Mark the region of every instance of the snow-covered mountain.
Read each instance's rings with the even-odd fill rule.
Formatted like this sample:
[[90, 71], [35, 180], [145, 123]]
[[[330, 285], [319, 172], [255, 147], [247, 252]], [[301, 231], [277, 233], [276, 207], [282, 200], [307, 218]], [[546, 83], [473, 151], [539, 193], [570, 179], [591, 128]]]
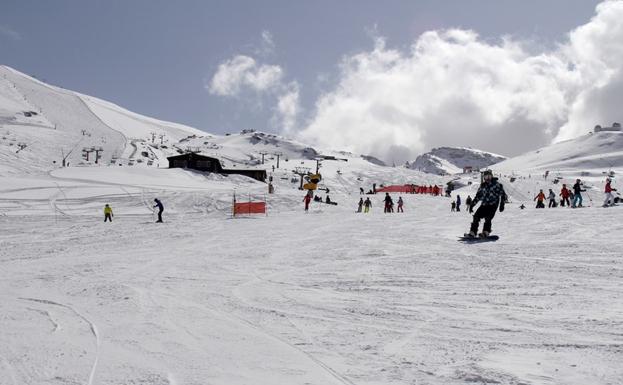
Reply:
[[19, 174], [47, 171], [63, 162], [75, 165], [82, 163], [95, 163], [95, 152], [91, 152], [88, 162], [82, 158], [82, 149], [101, 149], [98, 164], [145, 162], [155, 164], [166, 158], [168, 145], [190, 135], [204, 135], [204, 132], [191, 127], [150, 118], [131, 112], [112, 103], [47, 84], [6, 66], [0, 66], [0, 173]]
[[463, 172], [464, 167], [471, 167], [475, 170], [487, 167], [507, 159], [504, 156], [471, 148], [457, 147], [441, 147], [432, 149], [430, 152], [418, 156], [414, 162], [407, 164], [407, 167], [413, 169], [429, 173], [441, 175], [450, 174], [455, 174]]
[[623, 132], [598, 132], [589, 134], [573, 139], [557, 143], [514, 157], [495, 165], [494, 169], [506, 171], [537, 170], [580, 170], [609, 169], [623, 167]]

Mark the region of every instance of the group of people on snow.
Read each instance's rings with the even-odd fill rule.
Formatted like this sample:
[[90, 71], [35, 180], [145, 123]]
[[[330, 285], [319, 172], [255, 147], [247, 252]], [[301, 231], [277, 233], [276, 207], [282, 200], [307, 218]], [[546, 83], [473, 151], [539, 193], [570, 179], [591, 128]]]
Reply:
[[[559, 194], [557, 194], [550, 188], [547, 197], [542, 189], [539, 192], [532, 200], [536, 202], [536, 208], [545, 208], [545, 201], [548, 200], [548, 208], [556, 208], [559, 203], [562, 208], [566, 206], [572, 208], [583, 207], [583, 198], [582, 193], [586, 191], [580, 179], [576, 179], [575, 183], [570, 190], [565, 183], [563, 184]], [[603, 205], [605, 207], [615, 204], [615, 198], [612, 192], [618, 191], [611, 186], [612, 181], [607, 177], [604, 191], [605, 195], [605, 199]], [[558, 196], [561, 199], [558, 201]]]
[[[162, 214], [164, 210], [164, 207], [161, 201], [157, 198], [154, 199], [155, 204], [152, 209], [158, 209], [157, 215], [158, 217], [156, 223], [161, 223], [163, 222], [162, 218]], [[114, 216], [112, 208], [109, 204], [105, 204], [104, 209], [104, 218], [105, 216], [104, 222], [108, 222], [108, 221], [112, 222], [112, 219]]]
[[[368, 196], [365, 200], [361, 197], [358, 203], [357, 213], [369, 213], [371, 206], [372, 208], [372, 203], [369, 197]], [[384, 207], [384, 213], [390, 213], [394, 212], [394, 204], [393, 200], [389, 194], [390, 193], [386, 193], [383, 201]], [[398, 197], [396, 212], [403, 213], [404, 211], [404, 202], [401, 195]]]

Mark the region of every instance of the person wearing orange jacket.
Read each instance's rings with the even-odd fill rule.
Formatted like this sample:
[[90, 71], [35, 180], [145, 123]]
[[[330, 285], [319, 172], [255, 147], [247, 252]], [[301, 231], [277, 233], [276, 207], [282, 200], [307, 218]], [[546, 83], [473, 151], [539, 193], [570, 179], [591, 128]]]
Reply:
[[545, 208], [544, 201], [546, 197], [542, 189], [540, 191], [534, 199], [534, 201], [538, 201], [537, 202], [536, 208]]

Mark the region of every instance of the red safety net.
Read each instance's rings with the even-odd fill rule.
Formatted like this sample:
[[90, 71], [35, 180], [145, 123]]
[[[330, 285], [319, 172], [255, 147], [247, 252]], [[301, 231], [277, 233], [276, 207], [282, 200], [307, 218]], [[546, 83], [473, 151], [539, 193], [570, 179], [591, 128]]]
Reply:
[[266, 214], [266, 202], [234, 202], [234, 215], [245, 214]]
[[392, 185], [388, 186], [385, 186], [379, 189], [377, 189], [377, 193], [379, 192], [400, 193], [414, 193], [414, 186], [412, 185]]
[[379, 193], [385, 193], [383, 192], [392, 193], [401, 193], [416, 194], [420, 194], [441, 195], [443, 190], [441, 187], [432, 185], [427, 186], [411, 185], [391, 185], [389, 186], [385, 186], [381, 188], [376, 190], [378, 194]]

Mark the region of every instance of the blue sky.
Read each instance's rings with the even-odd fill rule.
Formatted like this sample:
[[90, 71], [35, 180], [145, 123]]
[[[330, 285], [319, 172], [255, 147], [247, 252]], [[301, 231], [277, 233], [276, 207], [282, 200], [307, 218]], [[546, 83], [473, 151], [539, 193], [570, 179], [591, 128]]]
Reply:
[[[570, 31], [591, 19], [599, 2], [591, 0], [507, 1], [462, 0], [452, 1], [191, 1], [67, 1], [3, 0], [0, 16], [0, 62], [54, 84], [114, 102], [138, 113], [187, 124], [211, 132], [220, 133], [249, 128], [273, 131], [280, 129], [270, 120], [274, 113], [274, 98], [262, 94], [225, 97], [212, 93], [206, 88], [220, 64], [238, 55], [253, 57], [259, 63], [279, 66], [283, 72], [283, 83], [296, 82], [300, 93], [301, 121], [311, 119], [320, 96], [332, 90], [340, 82], [340, 64], [344, 58], [374, 49], [374, 37], [383, 36], [389, 48], [405, 51], [424, 31], [457, 28], [475, 30], [482, 41], [497, 45], [503, 35], [511, 35], [514, 39], [530, 41], [530, 49], [548, 49], [565, 40]], [[262, 33], [269, 33], [274, 44], [273, 50], [262, 50]]]

